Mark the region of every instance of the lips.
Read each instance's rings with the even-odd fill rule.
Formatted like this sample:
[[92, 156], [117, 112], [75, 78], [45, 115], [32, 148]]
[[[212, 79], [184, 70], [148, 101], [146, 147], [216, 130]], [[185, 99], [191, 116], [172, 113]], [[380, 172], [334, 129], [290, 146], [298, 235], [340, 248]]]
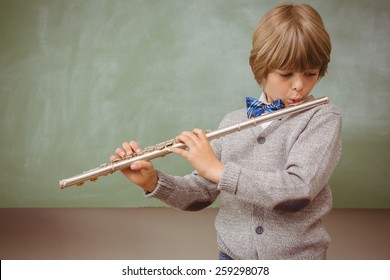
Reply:
[[291, 98], [293, 99], [288, 99], [288, 103], [291, 104], [297, 104], [303, 102], [303, 99], [301, 98]]

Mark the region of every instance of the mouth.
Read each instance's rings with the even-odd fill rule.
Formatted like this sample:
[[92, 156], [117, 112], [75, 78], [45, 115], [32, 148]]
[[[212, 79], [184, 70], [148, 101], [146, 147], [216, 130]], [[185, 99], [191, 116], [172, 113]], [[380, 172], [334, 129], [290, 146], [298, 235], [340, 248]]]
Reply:
[[297, 105], [304, 102], [304, 99], [300, 98], [290, 98], [292, 99], [288, 99], [287, 101], [289, 105]]

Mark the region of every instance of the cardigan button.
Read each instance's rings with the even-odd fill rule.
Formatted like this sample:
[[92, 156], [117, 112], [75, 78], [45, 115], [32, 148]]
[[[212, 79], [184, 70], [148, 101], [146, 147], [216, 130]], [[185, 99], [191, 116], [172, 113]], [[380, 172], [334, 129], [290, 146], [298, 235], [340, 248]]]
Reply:
[[263, 227], [261, 226], [256, 227], [256, 230], [255, 230], [258, 235], [259, 233], [259, 235], [263, 233], [264, 231]]
[[260, 137], [257, 138], [257, 142], [260, 144], [264, 144], [266, 140], [265, 137], [260, 136]]

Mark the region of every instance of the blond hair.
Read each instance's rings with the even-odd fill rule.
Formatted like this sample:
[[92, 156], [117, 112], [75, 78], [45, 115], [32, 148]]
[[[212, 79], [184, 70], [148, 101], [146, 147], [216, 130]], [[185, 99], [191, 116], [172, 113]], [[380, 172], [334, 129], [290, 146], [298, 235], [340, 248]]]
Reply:
[[303, 71], [315, 68], [319, 68], [319, 78], [323, 77], [326, 73], [328, 64], [330, 60], [331, 46], [330, 38], [325, 28], [321, 17], [317, 11], [309, 5], [305, 4], [293, 5], [295, 4], [282, 4], [267, 12], [256, 28], [252, 38], [253, 47], [250, 56], [249, 61], [256, 80], [261, 85], [267, 74], [274, 70], [284, 70]]

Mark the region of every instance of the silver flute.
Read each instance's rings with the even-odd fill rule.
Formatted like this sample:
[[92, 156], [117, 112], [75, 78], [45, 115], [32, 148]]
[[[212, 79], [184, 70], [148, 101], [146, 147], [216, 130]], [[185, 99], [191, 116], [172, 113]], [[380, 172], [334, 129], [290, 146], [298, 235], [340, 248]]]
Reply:
[[[172, 139], [144, 149], [140, 152], [124, 158], [120, 158], [112, 162], [103, 164], [96, 168], [86, 171], [81, 174], [65, 179], [60, 180], [59, 183], [61, 189], [76, 185], [81, 185], [86, 181], [96, 181], [98, 177], [110, 174], [122, 169], [130, 167], [135, 162], [141, 160], [150, 160], [167, 155], [167, 154], [172, 153], [170, 148], [178, 148], [185, 149], [186, 145], [173, 139]], [[229, 134], [243, 130], [278, 118], [307, 110], [316, 106], [328, 103], [330, 99], [327, 97], [316, 98], [296, 105], [281, 109], [277, 111], [265, 114], [231, 126], [212, 131], [206, 131], [206, 136], [208, 141], [225, 136]]]

